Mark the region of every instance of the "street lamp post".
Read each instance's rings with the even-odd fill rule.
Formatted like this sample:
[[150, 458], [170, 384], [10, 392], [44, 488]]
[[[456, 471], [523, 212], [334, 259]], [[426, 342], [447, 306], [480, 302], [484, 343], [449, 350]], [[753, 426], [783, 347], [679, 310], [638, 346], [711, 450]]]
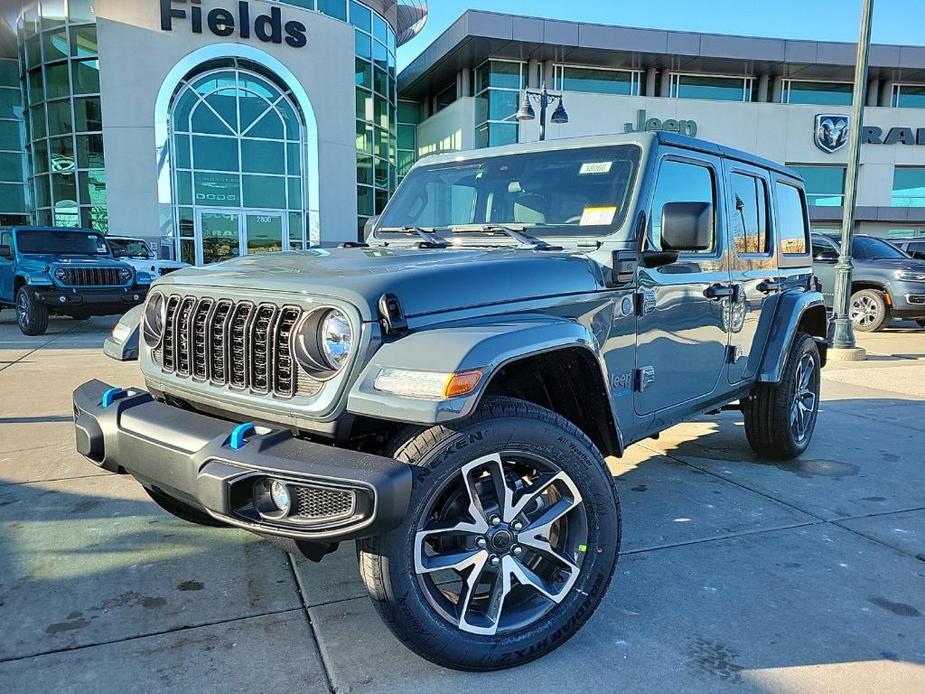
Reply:
[[850, 316], [852, 261], [852, 240], [856, 218], [856, 200], [861, 148], [861, 130], [863, 123], [868, 74], [868, 58], [871, 36], [871, 23], [874, 0], [861, 0], [861, 21], [857, 51], [852, 110], [849, 138], [849, 158], [847, 167], [840, 255], [835, 267], [834, 306], [834, 325], [833, 348], [849, 358], [864, 359], [864, 351], [857, 349]]
[[540, 127], [539, 141], [545, 141], [546, 137], [547, 113], [548, 108], [553, 102], [557, 102], [557, 106], [550, 119], [553, 124], [563, 124], [568, 123], [568, 115], [564, 108], [563, 95], [548, 92], [545, 81], [541, 91], [524, 90], [522, 104], [515, 117], [520, 122], [534, 120], [536, 116], [531, 100], [536, 101], [540, 106], [539, 129]]

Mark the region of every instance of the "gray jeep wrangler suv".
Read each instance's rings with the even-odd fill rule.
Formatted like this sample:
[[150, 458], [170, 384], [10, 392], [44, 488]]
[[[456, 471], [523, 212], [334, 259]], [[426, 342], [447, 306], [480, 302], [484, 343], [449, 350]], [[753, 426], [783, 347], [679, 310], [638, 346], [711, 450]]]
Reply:
[[593, 614], [612, 579], [620, 546], [621, 518], [617, 490], [604, 459], [689, 417], [733, 406], [742, 410], [748, 442], [763, 456], [789, 460], [807, 449], [816, 423], [827, 330], [826, 310], [812, 273], [808, 219], [801, 180], [785, 167], [713, 144], [669, 133], [644, 133], [433, 156], [418, 163], [405, 179], [365, 244], [237, 259], [220, 265], [182, 270], [156, 281], [144, 307], [140, 358], [148, 392], [91, 381], [74, 393], [77, 450], [102, 469], [134, 475], [158, 504], [186, 521], [245, 528], [318, 560], [345, 541], [356, 540], [361, 575], [383, 620], [416, 653], [450, 668], [488, 670], [519, 665], [561, 646]]

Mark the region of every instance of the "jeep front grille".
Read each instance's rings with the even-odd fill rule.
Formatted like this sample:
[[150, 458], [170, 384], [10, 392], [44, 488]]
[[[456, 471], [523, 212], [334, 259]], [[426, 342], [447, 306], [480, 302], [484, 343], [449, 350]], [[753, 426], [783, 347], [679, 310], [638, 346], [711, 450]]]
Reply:
[[298, 368], [292, 353], [292, 335], [303, 314], [300, 307], [222, 299], [184, 297], [173, 295], [166, 298], [165, 327], [161, 346], [154, 352], [154, 358], [164, 371], [182, 377], [261, 395], [273, 395], [287, 398], [296, 395], [315, 395], [322, 385]]
[[73, 287], [110, 286], [121, 286], [126, 283], [120, 278], [120, 270], [117, 268], [67, 268], [67, 274], [62, 284]]

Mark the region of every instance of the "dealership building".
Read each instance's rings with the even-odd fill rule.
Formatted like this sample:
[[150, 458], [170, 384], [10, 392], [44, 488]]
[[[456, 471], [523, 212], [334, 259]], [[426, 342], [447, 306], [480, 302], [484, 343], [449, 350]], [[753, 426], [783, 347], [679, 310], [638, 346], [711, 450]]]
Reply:
[[[400, 156], [413, 136], [417, 155], [537, 140], [539, 133], [537, 120], [518, 122], [515, 117], [525, 88], [537, 90], [543, 86], [562, 95], [569, 122], [548, 125], [548, 139], [660, 129], [695, 135], [788, 164], [805, 176], [814, 228], [837, 228], [842, 221], [847, 151], [847, 131], [856, 49], [855, 44], [758, 38], [620, 27], [472, 11], [465, 13], [399, 75], [399, 98], [419, 104], [421, 119], [415, 130], [399, 125], [400, 176], [407, 164]], [[861, 231], [890, 238], [925, 237], [925, 46], [874, 45], [871, 49], [859, 189], [858, 227]]]
[[[855, 50], [852, 44], [742, 37], [607, 26], [475, 11], [466, 12], [397, 76], [396, 52], [422, 28], [428, 11], [422, 0], [0, 0], [0, 225], [31, 223], [96, 227], [113, 234], [141, 236], [161, 245], [164, 252], [191, 262], [208, 263], [239, 255], [357, 240], [413, 164], [429, 154], [537, 140], [538, 122], [515, 119], [525, 89], [548, 88], [562, 95], [569, 122], [549, 125], [549, 139], [659, 129], [696, 135], [789, 164], [805, 175], [816, 228], [837, 228], [842, 217], [848, 119]], [[890, 238], [925, 236], [925, 47], [873, 46], [860, 176], [859, 229]]]
[[115, 234], [164, 239], [164, 248], [189, 262], [206, 263], [240, 255], [356, 239], [367, 218], [382, 210], [397, 179], [397, 112], [396, 48], [416, 34], [427, 16], [424, 0], [31, 0], [2, 3], [0, 43], [0, 224], [30, 223], [96, 227]]

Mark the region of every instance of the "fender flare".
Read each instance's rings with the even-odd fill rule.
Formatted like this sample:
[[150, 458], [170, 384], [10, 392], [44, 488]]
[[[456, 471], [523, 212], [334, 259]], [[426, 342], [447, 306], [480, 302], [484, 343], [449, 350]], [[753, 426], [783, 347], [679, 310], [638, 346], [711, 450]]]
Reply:
[[[347, 411], [356, 415], [422, 425], [434, 425], [465, 418], [476, 408], [493, 376], [502, 366], [532, 356], [565, 348], [582, 348], [588, 350], [601, 373], [602, 381], [607, 389], [607, 377], [598, 357], [599, 346], [594, 334], [582, 324], [571, 320], [543, 316], [491, 321], [485, 319], [456, 323], [411, 333], [381, 347], [371, 359], [351, 389], [347, 401]], [[411, 398], [377, 391], [373, 386], [381, 368], [390, 368], [447, 373], [477, 369], [484, 370], [477, 389], [465, 396], [441, 401]], [[611, 414], [621, 450], [623, 445], [622, 436], [611, 402]]]
[[[821, 293], [813, 291], [799, 291], [794, 290], [785, 292], [779, 296], [774, 319], [772, 323], [758, 375], [758, 382], [778, 383], [781, 379], [790, 346], [804, 317], [811, 312], [821, 312], [826, 315], [825, 303]], [[824, 348], [827, 332], [823, 330], [821, 335], [813, 334]], [[827, 317], [822, 325], [827, 326]]]

